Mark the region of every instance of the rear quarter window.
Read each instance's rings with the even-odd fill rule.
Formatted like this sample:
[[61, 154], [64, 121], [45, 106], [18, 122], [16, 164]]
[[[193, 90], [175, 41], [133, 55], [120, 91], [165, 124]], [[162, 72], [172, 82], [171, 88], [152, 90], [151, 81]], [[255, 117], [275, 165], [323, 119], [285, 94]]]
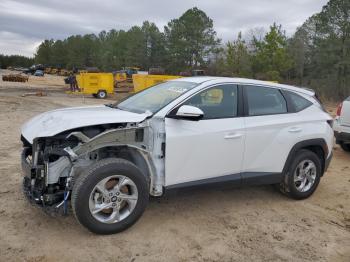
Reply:
[[284, 91], [284, 92], [288, 97], [292, 107], [294, 110], [292, 111], [299, 112], [303, 110], [312, 105], [312, 102], [311, 102], [303, 97], [295, 93], [288, 91]]

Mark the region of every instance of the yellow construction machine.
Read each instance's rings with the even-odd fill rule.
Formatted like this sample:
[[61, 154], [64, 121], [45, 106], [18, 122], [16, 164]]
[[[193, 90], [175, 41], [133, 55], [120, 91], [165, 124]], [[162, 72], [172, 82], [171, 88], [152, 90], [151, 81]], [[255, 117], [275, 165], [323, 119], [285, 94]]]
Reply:
[[[124, 82], [121, 88], [120, 84], [127, 79], [126, 73], [118, 73], [114, 75], [111, 73], [84, 73], [80, 72], [76, 77], [77, 85], [78, 86], [77, 90], [73, 92], [72, 91], [66, 92], [72, 94], [76, 94], [93, 95], [94, 97], [102, 99], [117, 92], [127, 92], [132, 93], [141, 91], [149, 87], [159, 83], [173, 79], [179, 78], [182, 76], [168, 75], [158, 75], [136, 74], [132, 74], [132, 83]], [[67, 79], [67, 85], [70, 81]]]

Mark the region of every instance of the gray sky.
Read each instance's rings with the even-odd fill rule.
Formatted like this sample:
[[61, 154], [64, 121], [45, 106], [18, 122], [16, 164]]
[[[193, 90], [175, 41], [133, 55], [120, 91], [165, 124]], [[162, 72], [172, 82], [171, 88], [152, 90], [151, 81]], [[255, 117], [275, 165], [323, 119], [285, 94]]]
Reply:
[[155, 22], [162, 32], [165, 24], [172, 19], [177, 18], [188, 9], [195, 6], [206, 12], [214, 21], [214, 26], [219, 38], [225, 41], [234, 39], [239, 31], [247, 33], [249, 29], [262, 27], [266, 28], [274, 22], [282, 24], [288, 35], [292, 35], [296, 28], [300, 25], [311, 15], [320, 11], [327, 0], [218, 0], [176, 0], [172, 1], [166, 0], [101, 0], [95, 1], [89, 0], [0, 0], [0, 53], [7, 54], [19, 54], [32, 56], [40, 42], [45, 39], [62, 39], [73, 34], [97, 33], [102, 30], [119, 29], [127, 29], [134, 25], [141, 25], [144, 20]]

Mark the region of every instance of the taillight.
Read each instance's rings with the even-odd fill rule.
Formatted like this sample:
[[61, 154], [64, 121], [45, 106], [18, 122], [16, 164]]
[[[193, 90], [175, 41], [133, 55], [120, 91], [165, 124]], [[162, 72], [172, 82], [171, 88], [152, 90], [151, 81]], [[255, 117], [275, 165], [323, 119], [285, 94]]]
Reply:
[[336, 116], [340, 116], [341, 114], [343, 103], [340, 103], [337, 108]]

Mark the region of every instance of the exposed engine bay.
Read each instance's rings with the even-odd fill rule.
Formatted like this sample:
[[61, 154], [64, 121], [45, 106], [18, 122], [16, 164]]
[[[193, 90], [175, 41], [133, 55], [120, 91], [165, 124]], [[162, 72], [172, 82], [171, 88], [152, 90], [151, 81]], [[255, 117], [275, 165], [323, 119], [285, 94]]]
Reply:
[[150, 194], [156, 196], [163, 194], [164, 176], [164, 166], [165, 138], [163, 130], [163, 123], [154, 119], [152, 121], [146, 120], [140, 123], [129, 123], [107, 124], [77, 128], [72, 130], [66, 131], [51, 137], [41, 137], [33, 139], [33, 143], [28, 142], [22, 135], [21, 139], [23, 143], [22, 162], [22, 168], [25, 172], [25, 176], [23, 185], [26, 196], [33, 202], [41, 206], [47, 211], [62, 211], [67, 214], [69, 197], [74, 184], [74, 179], [87, 169], [86, 168], [102, 159], [113, 157], [122, 158], [132, 162], [150, 178]]

